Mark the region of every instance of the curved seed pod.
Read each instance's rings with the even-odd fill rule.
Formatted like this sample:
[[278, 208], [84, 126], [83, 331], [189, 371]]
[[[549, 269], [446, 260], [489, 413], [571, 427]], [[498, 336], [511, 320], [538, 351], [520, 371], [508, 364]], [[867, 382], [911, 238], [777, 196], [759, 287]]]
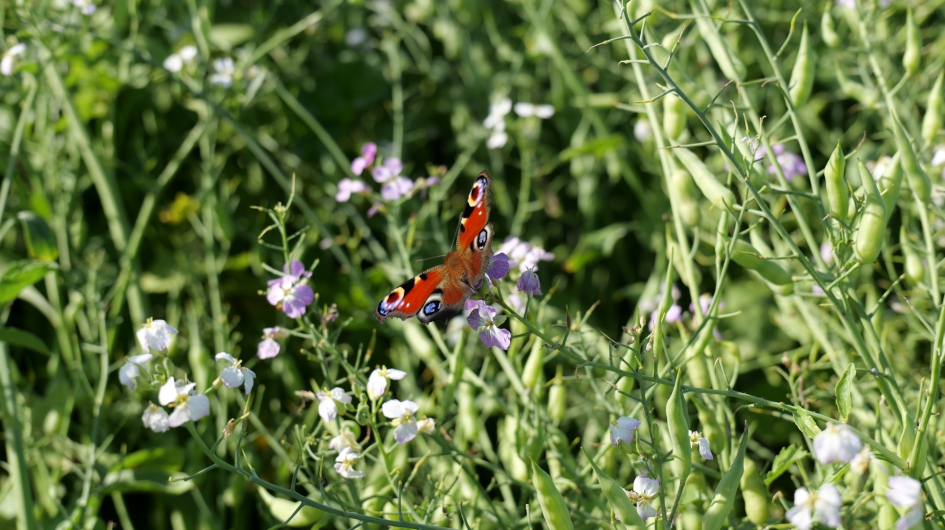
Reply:
[[739, 239], [733, 242], [734, 247], [732, 251], [732, 260], [744, 268], [750, 270], [757, 272], [760, 276], [769, 282], [776, 285], [787, 285], [792, 283], [792, 275], [782, 267], [775, 261], [763, 259], [760, 252], [747, 242]]
[[536, 489], [539, 502], [546, 523], [551, 530], [573, 530], [573, 526], [568, 509], [563, 497], [554, 484], [553, 479], [532, 460], [532, 482]]
[[728, 471], [724, 474], [717, 487], [715, 495], [706, 512], [702, 527], [703, 530], [719, 530], [725, 524], [734, 505], [735, 498], [744, 469], [744, 464], [747, 441], [747, 430], [742, 436], [737, 453]]
[[[566, 389], [561, 382], [563, 378], [563, 364], [557, 364], [555, 381], [549, 390], [547, 410], [550, 418], [558, 424], [564, 419], [567, 408], [567, 394]], [[632, 378], [623, 378], [632, 380]]]
[[832, 48], [838, 47], [840, 43], [840, 39], [836, 32], [834, 23], [830, 14], [829, 3], [823, 14], [821, 20], [821, 36], [826, 44]]
[[837, 146], [831, 155], [824, 171], [828, 208], [828, 212], [836, 218], [842, 221], [849, 221], [852, 217], [852, 212], [849, 207], [850, 201], [849, 192], [845, 175], [845, 161], [843, 152], [839, 140]]
[[900, 160], [900, 154], [897, 152], [886, 166], [879, 180], [878, 185], [884, 202], [886, 206], [887, 220], [892, 214], [899, 197], [903, 176]]
[[904, 258], [904, 271], [907, 279], [913, 286], [917, 286], [923, 281], [925, 270], [921, 259], [916, 252], [907, 236], [905, 228], [905, 223], [900, 228], [900, 243]]
[[744, 471], [740, 483], [742, 495], [745, 505], [746, 514], [751, 522], [759, 526], [764, 526], [770, 516], [770, 509], [767, 489], [760, 475], [758, 474], [755, 463], [750, 458], [746, 458], [744, 462]]
[[638, 513], [635, 507], [628, 497], [623, 488], [613, 479], [604, 473], [582, 447], [582, 451], [592, 466], [598, 479], [602, 492], [608, 501], [614, 511], [618, 520], [627, 526], [634, 528], [645, 529], [645, 523]]
[[691, 471], [691, 447], [688, 420], [688, 409], [681, 388], [681, 372], [677, 372], [674, 387], [666, 405], [667, 423], [672, 444], [672, 448], [678, 479], [684, 481]]
[[945, 102], [943, 102], [943, 79], [945, 79], [945, 70], [938, 75], [938, 76], [929, 94], [926, 111], [923, 117], [921, 131], [921, 135], [927, 146], [933, 144], [939, 132], [943, 126], [943, 113], [945, 113]]
[[920, 31], [914, 19], [912, 8], [907, 9], [906, 36], [906, 47], [903, 59], [903, 65], [909, 75], [917, 71], [920, 65], [922, 44]]
[[540, 394], [543, 389], [542, 381], [543, 377], [543, 365], [545, 348], [543, 348], [540, 340], [535, 340], [528, 358], [522, 372], [522, 382], [524, 386], [532, 392]]
[[789, 83], [790, 89], [789, 93], [793, 104], [797, 108], [803, 106], [807, 101], [811, 93], [814, 76], [814, 59], [812, 50], [809, 41], [809, 37], [807, 24], [805, 21], [802, 33], [797, 58], [794, 65]]
[[912, 190], [914, 195], [922, 202], [928, 202], [930, 198], [931, 188], [931, 184], [928, 176], [919, 163], [911, 144], [907, 137], [901, 124], [894, 124], [893, 128], [897, 141], [899, 150], [901, 166], [909, 185]]
[[692, 227], [698, 225], [700, 214], [699, 204], [695, 198], [694, 182], [690, 176], [685, 170], [679, 169], [675, 169], [670, 173], [669, 184], [673, 189], [675, 197], [678, 201], [678, 208], [682, 221], [688, 226]]
[[858, 167], [865, 191], [865, 204], [859, 222], [858, 229], [855, 236], [854, 249], [859, 260], [865, 265], [871, 264], [878, 256], [884, 243], [886, 226], [886, 208], [872, 175], [862, 162], [858, 160]]
[[693, 153], [689, 150], [685, 148], [674, 149], [679, 160], [689, 172], [698, 187], [709, 202], [715, 207], [724, 208], [723, 202], [729, 205], [736, 204], [734, 193], [720, 182], [704, 163]]
[[686, 128], [687, 123], [686, 112], [687, 107], [684, 101], [673, 94], [668, 94], [662, 98], [663, 104], [663, 125], [664, 131], [669, 138], [674, 139], [679, 137]]
[[695, 20], [698, 29], [713, 57], [727, 79], [744, 79], [746, 74], [746, 68], [742, 62], [735, 53], [731, 51], [728, 45], [722, 37], [721, 33], [708, 17], [709, 13], [703, 12], [698, 12], [700, 6], [694, 3], [693, 8], [697, 10], [697, 14], [706, 16], [697, 16]]

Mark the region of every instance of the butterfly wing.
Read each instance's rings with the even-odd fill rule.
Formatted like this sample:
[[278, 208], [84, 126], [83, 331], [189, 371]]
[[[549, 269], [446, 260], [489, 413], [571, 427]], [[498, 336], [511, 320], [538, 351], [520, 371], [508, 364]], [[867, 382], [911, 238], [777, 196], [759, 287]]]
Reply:
[[[381, 300], [375, 310], [375, 317], [382, 323], [387, 317], [393, 317], [405, 320], [415, 316], [423, 323], [427, 323], [437, 320], [445, 320], [456, 314], [459, 310], [454, 309], [457, 297], [462, 298], [464, 293], [459, 292], [448, 279], [446, 267], [441, 265], [430, 269], [408, 280], [393, 290]], [[448, 304], [445, 300], [449, 300], [453, 304]]]
[[457, 251], [461, 252], [468, 248], [477, 239], [488, 224], [491, 208], [489, 198], [489, 193], [493, 180], [487, 171], [483, 171], [478, 176], [467, 198], [466, 206], [460, 218], [456, 240], [457, 244]]

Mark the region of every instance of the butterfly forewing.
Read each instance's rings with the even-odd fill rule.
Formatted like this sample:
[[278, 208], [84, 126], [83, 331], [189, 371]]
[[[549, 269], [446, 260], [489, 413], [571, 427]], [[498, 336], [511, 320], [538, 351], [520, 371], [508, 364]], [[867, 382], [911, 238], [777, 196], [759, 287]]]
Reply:
[[457, 250], [468, 248], [476, 239], [489, 222], [490, 208], [488, 193], [493, 180], [487, 172], [483, 171], [477, 178], [467, 198], [466, 205], [460, 218], [457, 237]]

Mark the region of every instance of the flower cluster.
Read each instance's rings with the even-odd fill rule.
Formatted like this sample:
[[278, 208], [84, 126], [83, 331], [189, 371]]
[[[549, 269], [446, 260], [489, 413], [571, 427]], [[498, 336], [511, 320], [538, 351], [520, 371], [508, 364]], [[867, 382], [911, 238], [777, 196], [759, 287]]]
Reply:
[[553, 105], [543, 104], [537, 105], [527, 102], [518, 102], [513, 105], [511, 99], [504, 98], [490, 105], [490, 111], [487, 117], [483, 122], [483, 126], [491, 133], [485, 145], [490, 149], [498, 149], [504, 146], [508, 140], [505, 117], [514, 110], [515, 114], [523, 118], [536, 117], [542, 119], [551, 118], [555, 112]]
[[[403, 163], [399, 158], [389, 157], [377, 161], [377, 145], [371, 141], [362, 146], [361, 155], [353, 160], [350, 167], [351, 174], [359, 177], [364, 171], [370, 169], [372, 178], [382, 185], [380, 195], [384, 201], [395, 201], [417, 190], [435, 185], [439, 182], [439, 178], [434, 176], [414, 181], [401, 175], [403, 171]], [[343, 178], [339, 183], [335, 198], [336, 202], [347, 202], [353, 194], [366, 194], [370, 192], [370, 188], [362, 181], [348, 178]], [[381, 208], [381, 203], [375, 203], [368, 214], [369, 218]]]
[[194, 63], [198, 55], [198, 49], [192, 45], [186, 45], [177, 52], [168, 56], [163, 63], [163, 67], [174, 74], [181, 71], [185, 65], [189, 65]]
[[554, 259], [555, 255], [539, 247], [513, 236], [507, 236], [496, 253], [504, 253], [508, 258], [510, 267], [518, 267], [521, 272], [531, 269], [538, 270], [538, 265], [540, 261], [549, 261]]
[[301, 261], [294, 260], [284, 266], [284, 276], [268, 281], [267, 299], [270, 304], [284, 311], [289, 318], [299, 318], [305, 313], [306, 309], [314, 300], [314, 293], [311, 287], [305, 284], [305, 278], [311, 277], [312, 273], [306, 270]]

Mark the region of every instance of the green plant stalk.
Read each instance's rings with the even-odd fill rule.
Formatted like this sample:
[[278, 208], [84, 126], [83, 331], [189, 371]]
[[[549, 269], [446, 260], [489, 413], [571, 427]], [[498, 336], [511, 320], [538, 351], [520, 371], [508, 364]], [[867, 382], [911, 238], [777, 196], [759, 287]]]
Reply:
[[219, 282], [219, 272], [215, 252], [215, 242], [214, 233], [216, 222], [214, 209], [217, 199], [213, 191], [215, 179], [213, 166], [214, 152], [214, 144], [211, 140], [211, 135], [215, 132], [217, 121], [211, 116], [206, 116], [202, 118], [209, 120], [207, 133], [200, 135], [199, 142], [201, 157], [201, 174], [200, 181], [201, 191], [204, 256], [206, 277], [208, 286], [212, 320], [211, 326], [213, 333], [215, 352], [222, 352], [227, 350], [225, 338], [224, 325], [225, 317], [222, 306], [222, 298]]
[[13, 178], [22, 140], [24, 130], [28, 117], [31, 113], [37, 90], [38, 84], [34, 78], [30, 77], [29, 88], [19, 118], [18, 118], [11, 144], [8, 161], [3, 182], [0, 186], [0, 220], [2, 220], [11, 184]]
[[399, 39], [391, 34], [382, 41], [382, 48], [389, 57], [389, 61], [392, 86], [393, 127], [392, 136], [392, 156], [402, 158], [404, 131], [404, 98], [402, 80], [402, 69], [398, 43]]
[[[776, 216], [774, 216], [744, 171], [738, 164], [737, 159], [718, 132], [712, 125], [705, 113], [685, 94], [665, 69], [661, 67], [637, 35], [632, 33], [631, 22], [626, 16], [626, 6], [623, 12], [631, 37], [644, 54], [651, 65], [663, 79], [691, 108], [715, 140], [720, 150], [729, 160], [758, 204], [762, 214], [779, 234], [794, 254], [799, 263], [803, 266], [822, 289], [825, 287], [815, 268], [796, 244]], [[858, 353], [874, 367], [878, 368], [881, 364], [872, 356], [856, 326], [853, 316], [841, 309], [843, 307], [831, 292], [825, 291], [826, 295], [833, 305], [839, 309], [844, 327], [854, 340], [854, 346]], [[881, 392], [886, 396], [887, 401], [896, 405], [892, 410], [897, 419], [904, 427], [913, 428], [904, 399], [898, 385], [891, 385], [882, 377], [878, 382]]]
[[2, 401], [4, 436], [6, 448], [8, 473], [13, 483], [13, 496], [17, 530], [33, 530], [38, 528], [33, 511], [33, 498], [26, 458], [26, 454], [19, 415], [19, 408], [16, 403], [16, 391], [12, 376], [11, 364], [6, 343], [0, 341], [0, 397]]
[[316, 118], [299, 102], [297, 98], [290, 93], [278, 79], [275, 80], [275, 92], [283, 101], [315, 134], [335, 160], [336, 164], [349, 176], [355, 176], [351, 173], [350, 166], [350, 161], [346, 156], [343, 151], [334, 139]]
[[509, 233], [515, 236], [521, 235], [524, 224], [527, 216], [531, 211], [530, 206], [531, 184], [534, 177], [533, 162], [533, 155], [531, 147], [524, 135], [520, 133], [516, 134], [521, 163], [521, 173], [520, 188], [518, 194], [518, 207], [515, 212]]
[[97, 475], [94, 471], [96, 460], [96, 447], [100, 422], [101, 410], [107, 388], [109, 368], [109, 353], [107, 341], [106, 318], [104, 309], [100, 309], [98, 317], [99, 323], [99, 377], [98, 386], [94, 396], [92, 413], [93, 423], [88, 447], [87, 464], [82, 483], [82, 492], [77, 504], [80, 508], [77, 526], [81, 528], [85, 518], [91, 492], [92, 479]]
[[[859, 18], [859, 32], [866, 55], [867, 54], [872, 72], [883, 95], [890, 118], [892, 128], [898, 127], [901, 122], [895, 103], [886, 83], [886, 76], [884, 76], [872, 47], [872, 43], [868, 37], [866, 25], [858, 9], [857, 11]], [[926, 259], [931, 269], [929, 279], [933, 303], [937, 303], [941, 298], [937, 269], [933, 264], [937, 263], [934, 245], [931, 239], [931, 230], [926, 206], [917, 200], [920, 220], [926, 244]]]
[[[245, 62], [241, 63], [245, 65], [252, 65], [257, 63], [262, 57], [302, 32], [311, 26], [318, 24], [326, 15], [321, 11], [315, 11], [304, 17], [294, 24], [290, 26], [277, 31], [271, 37], [254, 49]], [[277, 80], [278, 86], [282, 86]]]
[[933, 343], [933, 351], [930, 376], [931, 376], [931, 385], [928, 398], [919, 420], [916, 435], [916, 441], [909, 455], [909, 462], [916, 462], [920, 451], [921, 444], [924, 439], [932, 413], [939, 398], [940, 384], [943, 355], [945, 355], [945, 348], [943, 348], [943, 340], [945, 340], [945, 303], [943, 303], [939, 315], [936, 327], [935, 339]]

